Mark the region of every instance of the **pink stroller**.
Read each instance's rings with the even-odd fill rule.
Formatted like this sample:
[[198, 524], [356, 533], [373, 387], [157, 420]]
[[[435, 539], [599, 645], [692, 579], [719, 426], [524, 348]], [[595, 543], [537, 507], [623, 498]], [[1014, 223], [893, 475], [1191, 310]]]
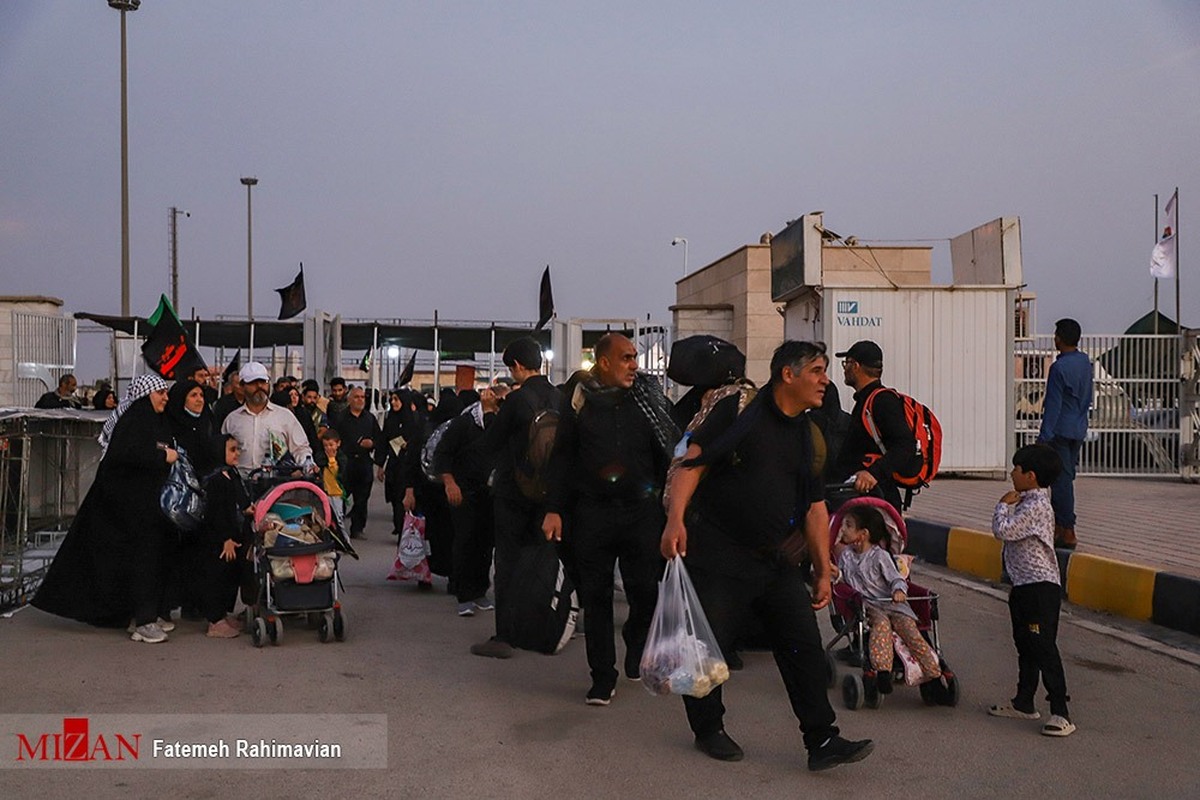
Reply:
[[334, 522], [328, 496], [313, 482], [294, 480], [274, 486], [256, 502], [254, 518], [255, 539], [252, 556], [257, 582], [257, 599], [249, 611], [248, 623], [253, 645], [261, 648], [268, 639], [274, 646], [283, 643], [283, 616], [304, 617], [317, 627], [320, 642], [345, 639], [345, 625], [338, 593], [337, 563], [340, 556], [332, 530]]
[[[884, 696], [879, 692], [865, 647], [868, 637], [868, 628], [864, 599], [857, 591], [844, 582], [833, 586], [831, 617], [837, 635], [826, 646], [828, 669], [831, 675], [830, 688], [836, 687], [836, 662], [832, 649], [844, 639], [848, 641], [846, 660], [852, 665], [860, 667], [861, 671], [846, 675], [842, 681], [843, 701], [847, 709], [879, 708]], [[943, 678], [919, 684], [920, 695], [926, 704], [955, 706], [959, 698], [959, 682], [943, 657], [938, 632], [938, 595], [907, 578], [906, 562], [900, 572], [906, 577], [908, 602], [918, 618], [917, 628], [937, 655]], [[901, 556], [907, 541], [907, 530], [903, 517], [888, 502], [876, 497], [858, 497], [845, 502], [830, 518], [831, 548], [836, 545], [845, 512], [856, 507], [869, 506], [880, 510], [892, 535], [893, 555]], [[893, 679], [904, 686], [904, 665], [897, 654], [893, 660]]]

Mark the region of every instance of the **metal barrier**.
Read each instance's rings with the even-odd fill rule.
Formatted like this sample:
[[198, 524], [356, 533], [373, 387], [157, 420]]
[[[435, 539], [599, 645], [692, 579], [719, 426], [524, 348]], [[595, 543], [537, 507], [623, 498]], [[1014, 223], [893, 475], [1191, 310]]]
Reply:
[[76, 350], [76, 319], [16, 311], [12, 315], [15, 373], [13, 406], [31, 408], [44, 393], [57, 388], [59, 377], [74, 371]]
[[[1094, 395], [1089, 417], [1088, 433], [1081, 453], [1078, 475], [1129, 476], [1178, 475], [1181, 471], [1181, 338], [1177, 336], [1128, 335], [1092, 335], [1083, 337], [1079, 347], [1093, 363]], [[1048, 371], [1057, 355], [1051, 336], [1040, 336], [1014, 343], [1015, 426], [1017, 447], [1035, 442], [1041, 423]]]

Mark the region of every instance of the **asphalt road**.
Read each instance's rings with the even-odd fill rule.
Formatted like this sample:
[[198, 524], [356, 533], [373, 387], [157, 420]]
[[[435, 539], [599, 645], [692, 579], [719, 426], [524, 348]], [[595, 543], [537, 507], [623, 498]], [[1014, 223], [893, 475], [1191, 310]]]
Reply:
[[679, 699], [650, 696], [640, 685], [623, 680], [610, 708], [588, 707], [582, 702], [589, 684], [581, 638], [553, 657], [523, 652], [507, 662], [470, 656], [467, 647], [493, 630], [490, 614], [460, 620], [441, 582], [433, 594], [384, 580], [395, 550], [384, 507], [374, 505], [369, 539], [359, 546], [363, 561], [343, 563], [348, 641], [321, 645], [314, 631], [291, 625], [281, 646], [254, 649], [248, 639], [208, 640], [200, 623], [183, 623], [167, 643], [153, 647], [27, 609], [0, 621], [0, 713], [88, 714], [263, 713], [386, 713], [389, 739], [387, 770], [24, 770], [11, 762], [10, 743], [0, 743], [0, 795], [7, 797], [181, 797], [429, 797], [497, 798], [790, 797], [1188, 797], [1200, 796], [1200, 765], [1194, 751], [1200, 736], [1200, 646], [1185, 638], [1180, 653], [1116, 632], [1100, 616], [1072, 611], [1059, 633], [1078, 733], [1061, 741], [1041, 736], [1036, 723], [989, 718], [985, 707], [1011, 697], [1016, 667], [1006, 607], [998, 597], [928, 568], [917, 571], [942, 597], [944, 653], [962, 681], [963, 699], [957, 708], [926, 708], [915, 690], [898, 688], [880, 710], [845, 711], [838, 691], [831, 694], [845, 736], [876, 740], [876, 752], [865, 762], [818, 774], [808, 773], [799, 734], [770, 654], [748, 653], [745, 670], [734, 674], [726, 689], [727, 728], [747, 752], [740, 764], [715, 763], [694, 750]]

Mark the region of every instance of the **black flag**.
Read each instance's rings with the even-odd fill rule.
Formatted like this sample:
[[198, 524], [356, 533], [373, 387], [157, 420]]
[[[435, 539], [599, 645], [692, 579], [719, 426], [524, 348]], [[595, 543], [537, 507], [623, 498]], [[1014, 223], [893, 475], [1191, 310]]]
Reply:
[[534, 330], [541, 330], [554, 315], [554, 305], [551, 284], [549, 266], [547, 265], [541, 279], [539, 295], [539, 318]]
[[240, 370], [241, 364], [241, 349], [239, 349], [222, 374], [222, 383], [228, 383], [232, 376]]
[[370, 368], [372, 351], [369, 348], [364, 354], [358, 365], [360, 370], [364, 372], [369, 372]]
[[295, 279], [289, 286], [274, 290], [281, 295], [281, 307], [278, 319], [283, 320], [289, 319], [298, 315], [306, 309], [306, 298], [304, 285], [303, 266], [301, 262], [299, 272]]
[[162, 295], [156, 310], [147, 321], [151, 329], [142, 348], [142, 354], [148, 366], [155, 372], [167, 380], [177, 380], [207, 366], [190, 339], [166, 296]]
[[400, 388], [411, 382], [414, 376], [416, 351], [414, 350], [407, 364], [395, 382], [395, 388]]

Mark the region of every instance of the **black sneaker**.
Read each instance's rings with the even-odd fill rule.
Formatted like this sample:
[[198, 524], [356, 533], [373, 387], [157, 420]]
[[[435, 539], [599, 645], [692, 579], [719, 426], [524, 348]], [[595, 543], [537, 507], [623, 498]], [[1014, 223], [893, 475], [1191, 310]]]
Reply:
[[714, 759], [724, 761], [739, 761], [743, 759], [744, 753], [742, 748], [722, 729], [714, 733], [703, 736], [697, 736], [695, 740], [695, 748]]
[[892, 693], [893, 689], [893, 680], [892, 673], [887, 670], [878, 671], [876, 680], [878, 690], [881, 695], [887, 695]]
[[485, 641], [472, 645], [470, 649], [471, 653], [478, 656], [502, 659], [512, 658], [514, 654], [513, 647], [507, 643], [495, 637], [493, 637]]
[[586, 695], [585, 702], [587, 705], [598, 706], [608, 706], [615, 695], [615, 688], [608, 688], [596, 685], [593, 685]]
[[873, 742], [869, 740], [849, 741], [837, 735], [828, 740], [820, 747], [810, 750], [808, 758], [808, 767], [810, 771], [819, 771], [829, 769], [842, 764], [857, 762], [867, 757], [873, 750]]
[[640, 659], [634, 657], [634, 653], [627, 653], [625, 657], [624, 666], [625, 674], [628, 679], [632, 681], [640, 681], [641, 677], [640, 672]]

